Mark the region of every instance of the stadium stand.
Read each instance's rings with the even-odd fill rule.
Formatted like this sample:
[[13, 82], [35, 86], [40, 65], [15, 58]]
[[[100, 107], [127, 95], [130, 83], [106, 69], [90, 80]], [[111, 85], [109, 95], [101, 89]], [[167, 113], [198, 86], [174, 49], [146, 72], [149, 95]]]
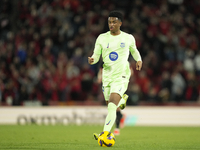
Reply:
[[121, 1], [113, 0], [39, 0], [27, 0], [15, 1], [1, 0], [0, 4], [0, 105], [25, 105], [29, 101], [38, 103], [39, 102], [43, 105], [102, 105], [104, 102], [101, 90], [101, 84], [97, 81], [97, 76], [100, 64], [90, 66], [87, 62], [87, 57], [90, 56], [93, 50], [96, 37], [101, 33], [108, 31], [107, 22], [107, 16], [110, 11], [116, 9], [123, 11], [125, 19], [122, 26], [122, 30], [133, 34], [136, 39], [137, 46], [143, 59], [143, 67], [141, 72], [135, 71], [135, 61], [130, 56], [131, 66], [134, 71], [127, 93], [130, 95], [128, 105], [161, 104], [168, 104], [172, 103], [189, 105], [191, 103], [197, 105], [200, 101], [200, 0], [166, 0], [162, 1], [156, 0], [133, 0], [125, 0]]

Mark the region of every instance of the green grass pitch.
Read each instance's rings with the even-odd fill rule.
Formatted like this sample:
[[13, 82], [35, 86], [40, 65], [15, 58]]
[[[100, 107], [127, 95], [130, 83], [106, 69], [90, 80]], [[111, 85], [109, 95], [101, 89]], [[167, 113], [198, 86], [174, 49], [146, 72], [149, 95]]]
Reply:
[[81, 126], [73, 125], [66, 126], [60, 125], [46, 125], [48, 126], [42, 125], [0, 125], [0, 149], [3, 150], [100, 150], [104, 149], [123, 150], [200, 150], [200, 127], [138, 127], [140, 126], [126, 127], [121, 130], [121, 135], [116, 137], [116, 142], [114, 146], [109, 148], [100, 147], [97, 142], [97, 141], [93, 139], [93, 132], [98, 132], [100, 133], [103, 127], [101, 126], [97, 126], [85, 125]]

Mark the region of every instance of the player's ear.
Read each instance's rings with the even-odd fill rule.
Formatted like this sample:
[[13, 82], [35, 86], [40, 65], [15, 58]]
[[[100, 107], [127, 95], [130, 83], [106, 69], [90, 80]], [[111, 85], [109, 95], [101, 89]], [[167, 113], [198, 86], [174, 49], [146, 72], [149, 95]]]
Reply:
[[120, 25], [121, 27], [122, 23], [120, 20]]

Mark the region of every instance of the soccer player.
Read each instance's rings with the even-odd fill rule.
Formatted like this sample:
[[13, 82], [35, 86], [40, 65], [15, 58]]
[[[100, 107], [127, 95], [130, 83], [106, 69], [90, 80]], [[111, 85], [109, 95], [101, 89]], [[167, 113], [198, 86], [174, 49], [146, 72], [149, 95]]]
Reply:
[[[94, 51], [92, 56], [88, 58], [88, 63], [92, 65], [98, 62], [101, 55], [103, 59], [104, 65], [103, 63], [102, 82], [102, 89], [104, 96], [106, 102], [108, 106], [108, 113], [105, 122], [104, 126], [103, 131], [110, 131], [115, 122], [116, 118], [116, 111], [119, 106], [123, 110], [126, 106], [126, 102], [128, 98], [128, 95], [124, 94], [127, 89], [131, 73], [129, 64], [128, 60], [130, 52], [136, 62], [136, 70], [141, 70], [142, 64], [142, 60], [139, 52], [137, 49], [134, 37], [130, 34], [124, 32], [120, 30], [121, 24], [122, 26], [123, 17], [122, 13], [118, 11], [111, 11], [108, 17], [108, 24], [110, 31], [99, 35], [96, 41]], [[94, 133], [94, 138], [97, 140], [99, 136], [98, 134]]]

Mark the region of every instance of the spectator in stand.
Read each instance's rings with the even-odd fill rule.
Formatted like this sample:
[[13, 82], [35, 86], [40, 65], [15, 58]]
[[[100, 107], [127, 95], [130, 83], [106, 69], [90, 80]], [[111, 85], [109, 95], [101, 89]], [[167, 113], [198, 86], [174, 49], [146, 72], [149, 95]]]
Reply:
[[197, 51], [199, 52], [195, 55], [194, 59], [194, 62], [196, 73], [198, 79], [200, 80], [200, 51]]
[[168, 101], [172, 98], [171, 96], [172, 82], [170, 77], [170, 73], [168, 71], [164, 71], [162, 74], [161, 81], [161, 85], [160, 90], [158, 94], [158, 101], [162, 103], [163, 103], [170, 102]]
[[194, 72], [189, 72], [188, 71], [187, 76], [186, 80], [187, 84], [185, 95], [185, 99], [189, 101], [194, 101], [198, 99], [199, 91], [198, 92], [198, 87], [199, 83], [196, 81], [198, 81], [196, 77]]
[[70, 99], [75, 100], [77, 101], [81, 99], [81, 84], [80, 69], [76, 66], [75, 66], [73, 61], [71, 61], [73, 60], [69, 61], [67, 65], [66, 72], [67, 79], [68, 79], [70, 84], [69, 87], [69, 95]]
[[176, 67], [172, 74], [171, 78], [172, 82], [172, 99], [178, 102], [181, 102], [184, 97], [185, 87], [186, 89], [186, 84], [184, 79], [177, 68]]

